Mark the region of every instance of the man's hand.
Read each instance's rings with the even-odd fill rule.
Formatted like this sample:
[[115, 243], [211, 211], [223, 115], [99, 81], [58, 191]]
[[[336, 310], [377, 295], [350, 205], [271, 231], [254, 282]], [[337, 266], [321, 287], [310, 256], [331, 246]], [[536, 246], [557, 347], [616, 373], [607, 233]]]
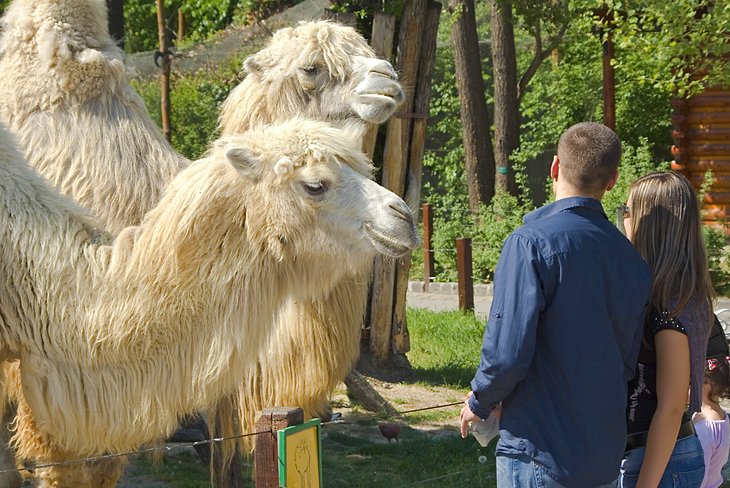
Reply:
[[469, 427], [470, 423], [481, 420], [478, 416], [471, 411], [468, 404], [469, 400], [474, 393], [470, 391], [464, 401], [464, 405], [461, 410], [460, 415], [460, 432], [462, 438], [466, 438], [469, 433]]

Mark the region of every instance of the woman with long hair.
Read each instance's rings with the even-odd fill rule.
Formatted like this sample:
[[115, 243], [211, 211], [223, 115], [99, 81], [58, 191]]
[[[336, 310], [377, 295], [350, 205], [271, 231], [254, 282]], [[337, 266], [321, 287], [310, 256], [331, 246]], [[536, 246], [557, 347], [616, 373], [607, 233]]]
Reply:
[[635, 378], [630, 382], [628, 390], [627, 415], [628, 432], [627, 447], [620, 478], [622, 487], [669, 487], [673, 486], [700, 487], [704, 473], [703, 450], [692, 426], [691, 415], [701, 408], [707, 334], [713, 321], [712, 306], [714, 293], [710, 279], [702, 233], [700, 212], [696, 194], [687, 178], [676, 172], [658, 172], [641, 177], [632, 184], [624, 215], [624, 224], [629, 238], [651, 269], [653, 282], [650, 299], [651, 308], [647, 315]]

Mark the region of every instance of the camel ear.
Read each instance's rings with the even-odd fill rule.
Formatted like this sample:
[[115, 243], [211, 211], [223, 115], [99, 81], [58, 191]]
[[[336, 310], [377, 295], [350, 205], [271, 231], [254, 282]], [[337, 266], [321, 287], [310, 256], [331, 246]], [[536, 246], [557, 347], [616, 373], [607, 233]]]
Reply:
[[243, 66], [244, 70], [249, 74], [256, 72], [261, 72], [262, 68], [258, 61], [255, 58], [255, 54], [247, 57], [244, 61]]
[[257, 166], [259, 161], [256, 155], [250, 149], [238, 146], [229, 147], [225, 152], [225, 156], [229, 163], [242, 175], [254, 178], [257, 176]]

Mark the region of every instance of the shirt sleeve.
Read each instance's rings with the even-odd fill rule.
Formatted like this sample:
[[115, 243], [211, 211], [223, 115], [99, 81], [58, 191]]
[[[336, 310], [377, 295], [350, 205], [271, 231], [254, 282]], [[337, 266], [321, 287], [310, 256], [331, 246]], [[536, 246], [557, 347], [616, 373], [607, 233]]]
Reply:
[[495, 271], [493, 300], [483, 340], [481, 361], [470, 387], [474, 393], [469, 402], [470, 409], [481, 418], [486, 419], [496, 405], [508, 395], [526, 375], [532, 362], [535, 349], [538, 321], [545, 304], [542, 280], [547, 266], [536, 245], [525, 237], [513, 234], [506, 240]]

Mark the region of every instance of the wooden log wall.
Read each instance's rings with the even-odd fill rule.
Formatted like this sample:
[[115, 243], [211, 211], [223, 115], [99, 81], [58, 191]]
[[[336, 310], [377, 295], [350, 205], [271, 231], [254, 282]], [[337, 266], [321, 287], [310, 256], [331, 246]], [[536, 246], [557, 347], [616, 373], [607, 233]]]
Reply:
[[672, 164], [672, 168], [684, 174], [690, 179], [697, 190], [703, 185], [708, 170], [712, 170], [712, 185], [704, 196], [702, 213], [704, 222], [713, 225], [724, 225], [730, 216], [730, 89], [709, 89], [688, 99], [674, 100], [673, 105], [674, 112], [672, 116], [674, 145], [672, 149], [675, 160]]

